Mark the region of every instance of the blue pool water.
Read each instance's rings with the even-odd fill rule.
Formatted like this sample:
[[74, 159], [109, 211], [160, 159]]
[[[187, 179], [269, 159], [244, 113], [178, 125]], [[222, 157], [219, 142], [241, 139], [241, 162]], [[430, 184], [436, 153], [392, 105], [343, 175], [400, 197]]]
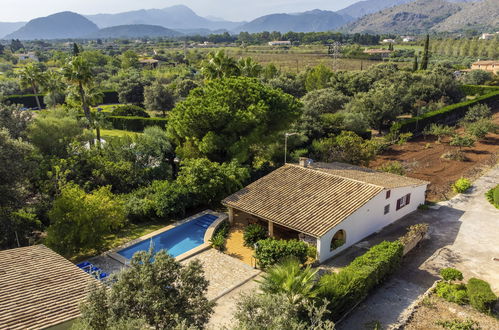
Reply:
[[153, 237], [121, 250], [117, 253], [130, 260], [134, 254], [139, 251], [148, 250], [152, 241], [154, 248], [154, 254], [162, 250], [166, 250], [171, 256], [176, 257], [204, 243], [204, 237], [207, 229], [218, 217], [210, 214], [206, 214], [164, 232]]

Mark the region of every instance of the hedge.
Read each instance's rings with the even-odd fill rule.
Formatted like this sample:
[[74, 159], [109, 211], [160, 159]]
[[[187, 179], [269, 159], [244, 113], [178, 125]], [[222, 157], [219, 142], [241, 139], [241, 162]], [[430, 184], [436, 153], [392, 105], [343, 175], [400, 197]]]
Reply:
[[496, 296], [491, 289], [490, 284], [480, 279], [472, 278], [467, 283], [466, 287], [468, 294], [470, 305], [480, 311], [484, 313], [490, 313], [492, 310], [497, 300]]
[[167, 122], [167, 118], [147, 118], [141, 117], [119, 116], [107, 116], [106, 118], [112, 125], [114, 129], [124, 130], [136, 132], [143, 132], [146, 127], [154, 126], [158, 126], [166, 129]]
[[255, 257], [257, 260], [259, 267], [263, 269], [276, 264], [286, 257], [296, 257], [302, 264], [306, 262], [308, 255], [309, 248], [307, 243], [296, 240], [278, 240], [271, 238], [257, 241], [257, 247], [255, 251]]
[[23, 95], [12, 95], [5, 98], [6, 103], [9, 104], [18, 104], [22, 105], [27, 108], [34, 108], [38, 107], [35, 96], [38, 96], [42, 108], [43, 108], [47, 107], [43, 100], [44, 96], [44, 94], [27, 94]]
[[461, 86], [460, 87], [461, 91], [466, 95], [471, 96], [479, 95], [483, 95], [494, 92], [495, 91], [499, 91], [499, 86], [492, 86], [472, 85], [463, 85]]
[[330, 315], [333, 320], [337, 321], [357, 304], [365, 298], [373, 288], [382, 283], [385, 278], [396, 270], [401, 261], [403, 253], [403, 245], [400, 241], [390, 242], [385, 241], [373, 247], [363, 255], [358, 257], [349, 265], [338, 272], [325, 275], [319, 280], [319, 297], [329, 300], [328, 310], [332, 313]]
[[489, 105], [499, 101], [499, 89], [492, 92], [478, 97], [474, 99], [450, 105], [442, 108], [413, 118], [398, 122], [393, 124], [391, 129], [402, 133], [411, 132], [416, 135], [421, 133], [425, 127], [433, 123], [437, 123], [449, 125], [454, 125], [464, 116], [468, 109], [470, 107], [477, 104], [482, 103]]
[[[11, 95], [5, 98], [5, 101], [9, 104], [20, 104], [27, 108], [33, 108], [37, 107], [37, 105], [35, 96], [38, 95], [42, 108], [46, 108], [46, 104], [43, 101], [44, 94], [26, 94], [24, 95]], [[102, 92], [104, 96], [102, 104], [112, 104], [119, 103], [118, 97], [118, 93], [115, 91], [107, 90]]]

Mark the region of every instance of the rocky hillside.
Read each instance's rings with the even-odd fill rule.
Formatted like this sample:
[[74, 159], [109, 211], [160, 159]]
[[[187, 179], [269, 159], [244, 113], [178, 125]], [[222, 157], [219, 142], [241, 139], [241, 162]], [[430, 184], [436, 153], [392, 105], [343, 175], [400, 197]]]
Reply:
[[176, 31], [162, 27], [163, 26], [150, 25], [139, 24], [135, 25], [123, 25], [110, 27], [102, 29], [91, 35], [87, 37], [92, 38], [130, 38], [153, 37], [174, 37], [182, 35], [182, 34]]
[[461, 4], [462, 10], [461, 10], [435, 26], [432, 29], [436, 31], [458, 31], [462, 29], [473, 28], [481, 30], [499, 30], [499, 0], [485, 0], [483, 1]]

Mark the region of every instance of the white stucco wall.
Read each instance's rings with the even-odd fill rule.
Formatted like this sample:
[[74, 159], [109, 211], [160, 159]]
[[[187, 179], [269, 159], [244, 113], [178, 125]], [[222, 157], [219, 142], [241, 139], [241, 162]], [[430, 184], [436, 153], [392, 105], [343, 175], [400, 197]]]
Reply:
[[[317, 240], [317, 248], [319, 256], [319, 261], [323, 262], [351, 246], [357, 243], [366, 237], [380, 230], [384, 227], [394, 222], [404, 216], [416, 210], [420, 204], [424, 204], [425, 200], [426, 185], [415, 187], [407, 187], [391, 189], [390, 199], [386, 199], [386, 190], [383, 191], [346, 219], [323, 236]], [[342, 246], [330, 252], [330, 243], [335, 233], [340, 230], [346, 231], [346, 243]], [[397, 204], [397, 200], [410, 193], [411, 195], [410, 200], [410, 204], [396, 211]], [[390, 204], [390, 210], [388, 214], [384, 215], [384, 206]]]

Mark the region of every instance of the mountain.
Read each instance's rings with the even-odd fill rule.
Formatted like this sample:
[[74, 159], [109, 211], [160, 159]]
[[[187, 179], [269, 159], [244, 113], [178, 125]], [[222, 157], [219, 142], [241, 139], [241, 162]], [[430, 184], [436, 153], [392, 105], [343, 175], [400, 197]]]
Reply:
[[338, 13], [343, 15], [347, 15], [354, 18], [359, 18], [364, 16], [370, 14], [383, 10], [383, 9], [400, 5], [413, 1], [414, 0], [367, 0], [363, 1], [359, 1], [337, 12]]
[[26, 22], [0, 22], [0, 39], [1, 39], [8, 34], [9, 34], [17, 30], [26, 24]]
[[136, 25], [124, 25], [116, 26], [100, 29], [99, 31], [88, 36], [88, 38], [96, 39], [97, 38], [130, 38], [153, 37], [176, 37], [182, 35], [182, 33], [169, 29], [165, 28], [161, 26], [153, 25], [138, 24]]
[[[466, 3], [460, 1], [460, 3], [453, 3], [442, 0], [419, 0], [386, 9], [379, 12], [367, 15], [352, 23], [344, 27], [343, 30], [355, 33], [361, 33], [365, 32], [374, 33], [397, 33], [401, 34], [410, 33], [424, 33], [432, 30], [437, 31], [454, 31], [475, 26], [489, 26], [491, 23], [497, 25], [497, 0], [486, 0], [478, 2]], [[473, 14], [469, 11], [473, 10]]]
[[241, 31], [253, 33], [265, 31], [278, 31], [283, 33], [291, 31], [296, 32], [315, 32], [335, 30], [349, 21], [349, 18], [331, 11], [323, 11], [319, 9], [295, 14], [273, 14], [260, 17], [233, 30], [235, 32], [241, 32]]
[[25, 25], [16, 31], [4, 37], [7, 39], [19, 39], [23, 40], [46, 39], [58, 39], [81, 38], [98, 31], [98, 27], [83, 16], [72, 12], [62, 12], [45, 17], [34, 19], [30, 21]]
[[213, 30], [220, 29], [232, 29], [241, 24], [239, 23], [224, 21], [213, 21], [199, 16], [187, 6], [182, 5], [178, 5], [162, 9], [153, 9], [132, 11], [115, 14], [107, 14], [87, 15], [86, 17], [102, 28], [113, 26], [139, 24], [158, 25], [166, 28], [175, 29], [199, 29], [201, 28]]

